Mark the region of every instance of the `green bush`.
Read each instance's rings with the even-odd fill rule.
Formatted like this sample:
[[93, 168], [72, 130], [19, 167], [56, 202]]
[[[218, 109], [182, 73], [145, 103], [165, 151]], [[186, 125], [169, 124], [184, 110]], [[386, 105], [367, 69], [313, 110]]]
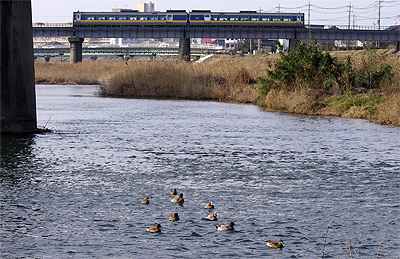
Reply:
[[393, 79], [392, 67], [383, 60], [377, 66], [377, 60], [381, 57], [372, 52], [368, 52], [361, 62], [361, 66], [356, 67], [353, 63], [351, 56], [347, 56], [342, 61], [326, 52], [322, 51], [318, 46], [308, 46], [300, 42], [296, 50], [288, 53], [280, 52], [280, 59], [274, 63], [269, 62], [266, 76], [258, 78], [260, 86], [260, 94], [266, 95], [272, 88], [282, 88], [290, 91], [296, 89], [301, 88], [331, 90], [334, 86], [338, 86], [338, 89], [344, 89], [348, 92], [355, 88], [361, 87], [371, 89], [376, 88], [380, 88], [391, 83]]

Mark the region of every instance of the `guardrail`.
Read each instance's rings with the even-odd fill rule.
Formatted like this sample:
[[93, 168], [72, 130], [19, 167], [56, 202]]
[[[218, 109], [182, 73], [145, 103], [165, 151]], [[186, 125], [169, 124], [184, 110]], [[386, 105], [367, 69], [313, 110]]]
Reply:
[[350, 25], [315, 25], [311, 24], [310, 26], [308, 25], [304, 26], [307, 28], [314, 29], [329, 29], [352, 30], [366, 30], [371, 31], [377, 30], [375, 31], [384, 30], [400, 30], [400, 26], [396, 25], [390, 26], [368, 26], [354, 25], [348, 26]]
[[32, 24], [32, 27], [73, 27], [73, 24], [71, 23], [36, 23]]

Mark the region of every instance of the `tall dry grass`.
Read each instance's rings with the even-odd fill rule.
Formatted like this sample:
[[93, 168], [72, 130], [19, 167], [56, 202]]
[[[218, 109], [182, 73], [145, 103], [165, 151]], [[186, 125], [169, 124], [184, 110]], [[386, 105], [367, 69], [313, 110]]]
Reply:
[[254, 101], [258, 94], [258, 88], [256, 80], [258, 76], [263, 74], [266, 68], [266, 62], [262, 59], [251, 59], [217, 58], [211, 61], [199, 63], [165, 62], [131, 62], [110, 78], [108, 85], [102, 88], [101, 94], [105, 96], [130, 97], [165, 98], [206, 99], [250, 103]]
[[74, 64], [57, 62], [53, 63], [43, 63], [35, 62], [35, 82], [38, 84], [83, 84], [81, 85], [90, 84], [98, 84], [102, 82], [106, 82], [110, 76], [114, 74], [122, 68], [126, 64], [122, 62], [83, 62]]

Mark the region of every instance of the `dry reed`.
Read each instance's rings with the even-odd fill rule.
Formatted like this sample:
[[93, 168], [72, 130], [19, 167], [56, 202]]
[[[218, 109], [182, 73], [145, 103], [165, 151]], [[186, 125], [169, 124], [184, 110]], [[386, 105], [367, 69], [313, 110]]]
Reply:
[[123, 67], [125, 63], [119, 62], [85, 62], [73, 64], [56, 62], [58, 63], [43, 63], [35, 62], [35, 80], [37, 84], [83, 84], [81, 85], [90, 84], [98, 84], [102, 82], [106, 82], [110, 76]]
[[260, 59], [253, 60], [245, 59], [224, 59], [218, 58], [211, 61], [201, 63], [161, 62], [131, 62], [111, 78], [108, 85], [102, 88], [102, 94], [107, 96], [130, 97], [163, 98], [206, 99], [251, 103], [258, 96], [256, 78], [264, 73], [266, 68], [266, 62]]

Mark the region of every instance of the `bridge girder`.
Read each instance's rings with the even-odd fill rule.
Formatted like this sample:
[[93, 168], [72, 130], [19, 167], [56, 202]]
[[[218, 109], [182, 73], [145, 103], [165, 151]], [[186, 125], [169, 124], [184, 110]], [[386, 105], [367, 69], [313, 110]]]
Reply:
[[304, 28], [300, 29], [296, 28], [273, 28], [257, 26], [176, 26], [103, 26], [59, 27], [33, 27], [33, 36], [74, 36], [84, 38], [209, 38], [260, 39], [303, 39], [326, 40], [350, 40], [373, 41], [400, 41], [400, 31], [392, 30], [361, 30], [339, 29], [310, 29]]

